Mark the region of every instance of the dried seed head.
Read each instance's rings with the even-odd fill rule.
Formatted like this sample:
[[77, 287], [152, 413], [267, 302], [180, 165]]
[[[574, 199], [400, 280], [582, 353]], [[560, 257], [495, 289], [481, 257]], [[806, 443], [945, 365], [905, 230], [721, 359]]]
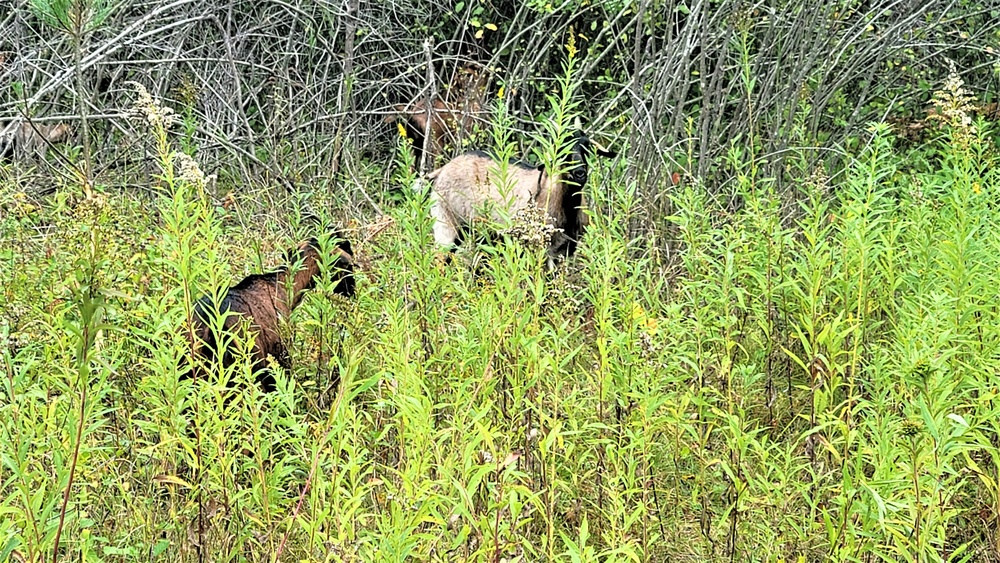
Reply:
[[183, 181], [200, 188], [205, 188], [208, 179], [195, 160], [185, 153], [175, 153], [174, 158], [174, 162], [177, 179]]
[[533, 205], [529, 205], [514, 212], [509, 226], [500, 233], [506, 234], [530, 248], [536, 250], [548, 247], [554, 235], [563, 231], [551, 224], [550, 217], [539, 208]]
[[958, 73], [953, 62], [949, 61], [951, 70], [941, 89], [934, 92], [932, 102], [936, 111], [929, 115], [928, 119], [941, 121], [953, 129], [955, 142], [965, 146], [972, 140], [976, 133], [976, 129], [972, 122], [971, 114], [976, 108], [976, 98], [964, 86], [964, 82]]
[[144, 120], [150, 125], [159, 129], [168, 130], [171, 126], [177, 122], [177, 117], [171, 108], [162, 106], [158, 101], [154, 99], [148, 91], [142, 84], [135, 82], [130, 83], [135, 87], [137, 98], [133, 105], [131, 113], [133, 118]]

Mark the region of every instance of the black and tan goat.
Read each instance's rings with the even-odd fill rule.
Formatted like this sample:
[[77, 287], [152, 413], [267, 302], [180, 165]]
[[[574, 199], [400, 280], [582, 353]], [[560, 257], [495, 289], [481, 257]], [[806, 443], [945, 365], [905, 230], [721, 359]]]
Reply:
[[[247, 338], [246, 328], [256, 335], [252, 349], [253, 371], [264, 392], [274, 391], [276, 382], [267, 365], [267, 357], [272, 356], [279, 365], [287, 370], [291, 368], [290, 356], [279, 334], [279, 318], [286, 318], [301, 301], [305, 291], [314, 287], [316, 276], [320, 273], [321, 251], [318, 241], [314, 238], [301, 244], [289, 257], [290, 264], [270, 273], [251, 275], [227, 290], [221, 299], [218, 309], [220, 315], [224, 315], [223, 329], [236, 338]], [[191, 323], [192, 350], [194, 354], [209, 362], [215, 358], [220, 347], [216, 337], [213, 298], [205, 295], [197, 301]], [[331, 269], [336, 293], [350, 297], [354, 295], [353, 257], [350, 243], [341, 237], [340, 243], [333, 248]], [[221, 345], [223, 349], [220, 364], [225, 368], [235, 362], [235, 342], [228, 340]], [[190, 378], [196, 375], [188, 371], [182, 378]]]
[[584, 189], [589, 175], [587, 157], [592, 152], [605, 157], [615, 157], [615, 153], [597, 146], [582, 132], [577, 132], [569, 140], [568, 150], [560, 152], [566, 156], [557, 166], [560, 173], [551, 175], [544, 167], [513, 162], [507, 165], [506, 179], [500, 177], [500, 164], [491, 156], [481, 152], [470, 152], [457, 157], [426, 176], [432, 183], [432, 216], [434, 220], [433, 232], [437, 244], [453, 249], [457, 240], [477, 217], [487, 213], [492, 221], [500, 222], [533, 206], [542, 212], [545, 223], [555, 231], [549, 240], [547, 252], [550, 260], [572, 255], [587, 223], [582, 209]]

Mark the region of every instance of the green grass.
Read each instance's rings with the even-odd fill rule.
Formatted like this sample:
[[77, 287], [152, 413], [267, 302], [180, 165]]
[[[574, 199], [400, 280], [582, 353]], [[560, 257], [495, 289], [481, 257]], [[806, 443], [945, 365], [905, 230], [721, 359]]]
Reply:
[[[873, 128], [867, 148], [832, 179], [819, 170], [800, 175], [797, 194], [777, 194], [750, 174], [736, 188], [743, 206], [723, 213], [696, 183], [672, 191], [674, 213], [656, 239], [627, 236], [644, 212], [622, 170], [595, 166], [594, 185], [615, 186], [590, 198], [595, 213], [577, 258], [554, 272], [544, 270], [544, 252], [507, 241], [474, 269], [461, 259], [445, 267], [433, 249], [426, 202], [413, 198], [391, 209], [392, 224], [367, 230], [368, 218], [313, 193], [310, 205], [324, 223], [346, 223], [360, 263], [357, 299], [342, 299], [324, 282], [311, 292], [286, 326], [295, 369], [279, 378], [279, 392], [261, 395], [245, 361], [201, 386], [177, 378], [187, 350], [184, 327], [194, 299], [278, 263], [280, 250], [313, 233], [292, 199], [277, 202], [287, 213], [259, 207], [259, 193], [237, 193], [228, 209], [214, 204], [197, 178], [181, 179], [164, 136], [155, 198], [107, 188], [99, 199], [75, 201], [65, 191], [43, 202], [26, 197], [12, 175], [0, 170], [0, 277], [5, 305], [0, 313], [0, 559], [112, 561], [888, 561], [997, 560], [1000, 456], [997, 449], [1000, 315], [995, 304], [1000, 283], [1000, 184], [991, 125], [944, 128], [940, 139], [917, 149], [896, 149], [884, 127]], [[234, 394], [225, 390], [230, 378], [242, 383]]]

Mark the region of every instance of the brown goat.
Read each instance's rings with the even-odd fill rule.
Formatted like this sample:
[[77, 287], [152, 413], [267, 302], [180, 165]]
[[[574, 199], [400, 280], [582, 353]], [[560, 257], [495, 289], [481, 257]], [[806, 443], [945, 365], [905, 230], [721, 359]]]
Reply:
[[[473, 65], [467, 65], [457, 70], [450, 85], [446, 86], [444, 96], [432, 98], [429, 113], [426, 98], [418, 98], [407, 104], [399, 104], [392, 106], [396, 113], [385, 118], [385, 123], [391, 123], [401, 118], [407, 138], [412, 139], [416, 163], [420, 167], [425, 145], [428, 149], [427, 164], [433, 165], [436, 158], [443, 155], [447, 148], [459, 148], [463, 140], [471, 133], [477, 117], [482, 111], [482, 100], [485, 93], [488, 76]], [[429, 135], [429, 141], [425, 143], [425, 135]]]
[[415, 158], [419, 165], [425, 143], [425, 132], [429, 132], [428, 157], [432, 159], [442, 155], [448, 146], [459, 146], [463, 137], [471, 130], [473, 116], [454, 105], [446, 103], [437, 98], [431, 102], [430, 125], [428, 130], [428, 114], [425, 100], [418, 100], [408, 105], [398, 104], [393, 107], [399, 115], [391, 115], [385, 119], [388, 123], [394, 121], [399, 117], [405, 117], [403, 124], [407, 138], [412, 139]]
[[[267, 357], [272, 356], [279, 365], [287, 370], [291, 368], [290, 357], [278, 331], [279, 318], [288, 317], [293, 309], [299, 305], [306, 290], [314, 287], [314, 279], [319, 272], [321, 259], [318, 241], [314, 238], [300, 245], [290, 258], [291, 265], [270, 273], [250, 275], [223, 294], [218, 310], [220, 315], [225, 315], [224, 330], [244, 339], [247, 335], [244, 331], [248, 323], [250, 332], [256, 335], [252, 351], [253, 371], [264, 392], [275, 390], [276, 382], [267, 365]], [[213, 327], [214, 306], [212, 296], [204, 296], [197, 301], [191, 327], [193, 353], [209, 361], [215, 358], [219, 348]], [[342, 242], [334, 248], [333, 276], [336, 282], [335, 293], [350, 297], [354, 295], [353, 258], [350, 243], [341, 237]], [[233, 343], [229, 342], [224, 347], [221, 364], [224, 368], [235, 362]], [[186, 379], [202, 373], [187, 372], [182, 378]], [[291, 270], [301, 260], [301, 269]]]
[[13, 157], [22, 160], [33, 157], [43, 160], [50, 145], [67, 139], [73, 130], [68, 124], [60, 123], [49, 125], [33, 123], [25, 121], [18, 125], [6, 124], [0, 124], [0, 159], [9, 159]]

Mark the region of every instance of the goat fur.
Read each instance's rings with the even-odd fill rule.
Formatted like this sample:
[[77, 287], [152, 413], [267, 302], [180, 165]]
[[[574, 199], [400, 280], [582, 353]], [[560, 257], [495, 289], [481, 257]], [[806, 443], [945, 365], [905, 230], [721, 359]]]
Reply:
[[[226, 291], [219, 304], [219, 313], [225, 315], [224, 330], [238, 338], [246, 338], [249, 332], [256, 335], [252, 349], [253, 371], [265, 392], [274, 391], [276, 382], [267, 365], [267, 357], [272, 356], [279, 365], [287, 371], [292, 367], [290, 357], [278, 331], [280, 318], [287, 318], [293, 309], [299, 305], [306, 290], [311, 289], [320, 270], [319, 242], [314, 238], [300, 245], [290, 258], [291, 265], [270, 273], [250, 275]], [[215, 357], [219, 347], [211, 322], [215, 309], [212, 296], [203, 296], [197, 301], [191, 322], [192, 346], [193, 353], [210, 362]], [[353, 258], [350, 243], [341, 238], [342, 242], [333, 251], [335, 259], [332, 269], [337, 283], [333, 292], [350, 297], [354, 295]], [[235, 362], [234, 341], [224, 347], [220, 364], [225, 368]], [[293, 271], [294, 264], [301, 260], [301, 268]], [[201, 374], [188, 372], [185, 378]]]
[[[435, 98], [431, 104], [431, 111], [427, 112], [425, 100], [419, 100], [407, 105], [398, 104], [393, 107], [397, 114], [388, 116], [385, 121], [389, 123], [401, 118], [408, 139], [412, 139], [413, 153], [418, 166], [423, 156], [423, 151], [426, 143], [428, 163], [432, 165], [434, 160], [448, 149], [460, 146], [463, 138], [471, 133], [475, 120], [475, 116], [480, 110], [479, 106], [471, 104], [464, 108]], [[429, 144], [425, 142], [425, 133], [429, 135]], [[428, 113], [430, 117], [428, 128]]]
[[19, 124], [0, 124], [0, 159], [9, 159], [13, 157], [22, 160], [32, 157], [44, 159], [50, 145], [67, 139], [72, 132], [72, 128], [67, 123], [59, 123], [48, 125], [24, 121]]
[[393, 106], [395, 113], [386, 117], [384, 121], [389, 124], [401, 118], [407, 137], [413, 141], [413, 151], [417, 165], [421, 167], [425, 145], [425, 135], [429, 135], [426, 145], [428, 151], [426, 164], [433, 165], [435, 159], [443, 154], [449, 148], [453, 149], [461, 146], [462, 140], [472, 132], [478, 115], [482, 112], [483, 101], [489, 76], [474, 64], [469, 64], [456, 70], [449, 85], [445, 86], [443, 96], [436, 96], [431, 101], [429, 113], [426, 98], [418, 98], [407, 104], [397, 104]]
[[507, 166], [506, 187], [499, 176], [500, 164], [488, 154], [476, 151], [461, 155], [426, 176], [432, 183], [432, 205], [433, 231], [436, 242], [441, 246], [453, 248], [463, 231], [476, 219], [486, 214], [494, 222], [502, 223], [508, 217], [532, 205], [542, 211], [549, 225], [560, 230], [552, 236], [547, 253], [551, 259], [572, 255], [587, 223], [586, 217], [581, 209], [583, 205], [583, 193], [589, 174], [586, 158], [594, 148], [600, 156], [613, 157], [615, 153], [594, 146], [585, 134], [578, 132], [570, 140], [570, 147], [565, 160], [560, 166], [562, 174], [550, 174], [544, 168], [514, 161]]

